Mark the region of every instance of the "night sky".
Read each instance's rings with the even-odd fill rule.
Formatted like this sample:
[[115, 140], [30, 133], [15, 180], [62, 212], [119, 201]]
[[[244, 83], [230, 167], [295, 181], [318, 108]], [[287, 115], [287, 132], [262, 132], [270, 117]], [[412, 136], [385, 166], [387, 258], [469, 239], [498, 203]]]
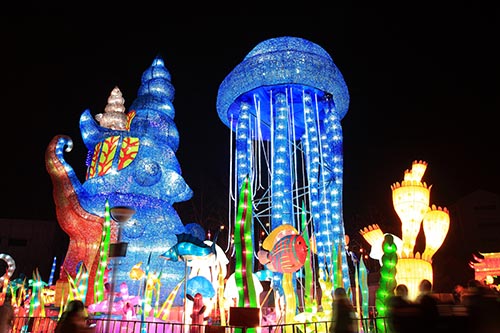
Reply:
[[[224, 16], [177, 18], [171, 13], [159, 21], [121, 17], [100, 20], [53, 17], [12, 17], [0, 19], [2, 116], [1, 218], [55, 220], [55, 207], [52, 196], [52, 185], [44, 164], [44, 153], [51, 139], [58, 134], [68, 134], [74, 141], [74, 150], [65, 156], [84, 181], [86, 150], [79, 132], [79, 117], [88, 108], [93, 115], [103, 112], [110, 92], [116, 85], [121, 89], [127, 109], [136, 97], [142, 74], [160, 54], [171, 75], [175, 91], [175, 122], [180, 133], [180, 144], [177, 154], [184, 178], [194, 191], [193, 202], [200, 203], [202, 196], [211, 199], [226, 196], [229, 153], [229, 131], [217, 116], [216, 101], [219, 85], [230, 72], [259, 43], [272, 37], [291, 36], [305, 38], [319, 45], [329, 53], [344, 77], [350, 93], [349, 111], [342, 121], [344, 140], [344, 217], [347, 234], [356, 234], [360, 228], [373, 223], [384, 225], [386, 230], [398, 231], [397, 218], [392, 207], [391, 184], [402, 180], [404, 170], [411, 168], [412, 160], [425, 160], [429, 166], [422, 180], [432, 185], [431, 204], [448, 207], [461, 197], [479, 189], [498, 193], [500, 184], [498, 121], [500, 82], [500, 58], [498, 52], [498, 21], [493, 11], [471, 7], [449, 9], [441, 14], [429, 9], [393, 11], [360, 9], [338, 10], [320, 17]], [[185, 223], [192, 216], [181, 215]]]

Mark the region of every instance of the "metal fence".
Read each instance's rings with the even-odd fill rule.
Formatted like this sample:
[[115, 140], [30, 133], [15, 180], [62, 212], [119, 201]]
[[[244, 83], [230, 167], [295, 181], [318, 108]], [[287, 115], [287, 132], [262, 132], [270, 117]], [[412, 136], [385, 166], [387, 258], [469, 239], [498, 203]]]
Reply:
[[[298, 333], [321, 332], [328, 333], [331, 325], [329, 321], [261, 326], [256, 328], [232, 326], [208, 325], [185, 324], [181, 323], [158, 321], [118, 320], [112, 319], [100, 318], [91, 320], [91, 324], [95, 327], [95, 333], [139, 333], [143, 332], [152, 333], [244, 333], [248, 332], [263, 333]], [[57, 318], [41, 317], [16, 317], [14, 323], [12, 333], [53, 333], [57, 322]], [[373, 319], [360, 321], [361, 328], [360, 332], [371, 333], [383, 333], [378, 331]], [[385, 324], [385, 318], [377, 318], [377, 320], [382, 320]]]
[[[96, 318], [89, 321], [95, 326], [95, 333], [213, 333], [320, 333], [329, 333], [329, 329], [332, 323], [331, 321], [324, 321], [300, 323], [261, 326], [257, 327], [247, 327], [229, 326], [185, 324], [177, 322], [125, 320], [102, 318]], [[57, 318], [41, 317], [16, 317], [14, 323], [12, 333], [53, 333], [57, 322]], [[439, 331], [459, 333], [466, 332], [467, 322], [467, 317], [464, 313], [450, 312], [442, 312], [439, 324]], [[388, 318], [384, 317], [359, 319], [358, 326], [360, 333], [388, 333]]]

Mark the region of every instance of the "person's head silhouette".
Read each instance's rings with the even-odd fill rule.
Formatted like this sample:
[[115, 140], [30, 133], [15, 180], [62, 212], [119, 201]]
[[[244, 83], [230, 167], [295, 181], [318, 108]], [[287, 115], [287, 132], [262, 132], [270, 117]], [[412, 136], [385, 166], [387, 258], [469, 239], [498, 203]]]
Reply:
[[421, 281], [419, 285], [419, 289], [420, 293], [424, 294], [427, 293], [431, 293], [432, 289], [432, 284], [429, 280], [425, 279]]
[[395, 294], [396, 296], [407, 297], [408, 295], [408, 287], [404, 284], [400, 284], [396, 286], [395, 290]]

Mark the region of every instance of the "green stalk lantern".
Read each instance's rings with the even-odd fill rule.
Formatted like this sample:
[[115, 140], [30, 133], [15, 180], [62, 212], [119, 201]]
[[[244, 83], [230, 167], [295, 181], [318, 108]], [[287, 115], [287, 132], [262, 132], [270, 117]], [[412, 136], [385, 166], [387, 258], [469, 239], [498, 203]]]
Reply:
[[[369, 319], [369, 294], [368, 279], [366, 265], [365, 267], [363, 256], [359, 261], [359, 283], [361, 291], [362, 307], [362, 319]], [[363, 320], [363, 328], [365, 332], [368, 332], [368, 328], [367, 326], [368, 320]]]
[[108, 255], [110, 243], [111, 231], [111, 224], [110, 209], [108, 200], [106, 200], [105, 207], [104, 226], [103, 224], [102, 236], [100, 246], [100, 253], [98, 269], [97, 270], [94, 285], [94, 302], [97, 303], [104, 301], [104, 280], [108, 259]]
[[249, 178], [247, 176], [241, 187], [239, 197], [238, 212], [235, 224], [235, 238], [234, 242], [236, 257], [235, 276], [235, 280], [238, 291], [238, 307], [258, 307], [253, 278], [253, 255], [252, 232], [252, 215], [251, 190], [249, 184]]
[[[382, 318], [387, 316], [387, 302], [390, 296], [394, 295], [393, 292], [396, 286], [396, 265], [398, 260], [397, 251], [393, 236], [387, 233], [382, 244], [383, 249], [382, 264], [380, 271], [380, 282], [379, 287], [376, 293], [376, 301], [375, 303], [378, 316]], [[383, 319], [377, 319], [377, 327], [379, 332], [386, 332], [388, 328], [387, 328]]]
[[304, 203], [302, 203], [301, 223], [303, 234], [303, 236], [307, 246], [307, 254], [306, 259], [303, 266], [304, 270], [305, 278], [304, 289], [304, 293], [305, 313], [311, 313], [316, 310], [316, 306], [314, 296], [314, 286], [312, 274], [312, 270], [311, 253], [312, 255], [311, 247], [309, 239], [309, 235], [306, 218], [306, 208]]

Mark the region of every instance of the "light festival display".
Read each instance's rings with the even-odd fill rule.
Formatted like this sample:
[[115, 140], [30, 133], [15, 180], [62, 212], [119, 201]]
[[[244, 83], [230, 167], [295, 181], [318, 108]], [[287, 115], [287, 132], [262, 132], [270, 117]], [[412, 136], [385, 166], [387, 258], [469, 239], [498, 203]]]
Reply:
[[[307, 226], [313, 235], [317, 260], [314, 270], [316, 277], [319, 270], [332, 278], [335, 273], [333, 251], [345, 248], [345, 234], [342, 216], [342, 189], [343, 169], [342, 130], [340, 122], [347, 112], [349, 100], [348, 90], [342, 75], [327, 52], [315, 43], [299, 38], [286, 36], [266, 40], [260, 43], [249, 52], [242, 62], [229, 73], [220, 85], [217, 98], [217, 111], [222, 122], [231, 129], [231, 145], [234, 149], [231, 159], [230, 196], [233, 200], [231, 216], [236, 216], [238, 191], [249, 174], [252, 191], [252, 203], [255, 228], [265, 231], [268, 235], [275, 229], [284, 224], [291, 225], [302, 233], [301, 217], [304, 212], [307, 216]], [[345, 250], [341, 253], [342, 285], [349, 289], [350, 284]], [[273, 277], [273, 284], [277, 291], [281, 289], [282, 273], [276, 272]], [[298, 282], [294, 274], [292, 285]]]
[[[231, 141], [235, 148], [231, 158], [230, 189], [234, 203], [230, 208], [229, 236], [245, 250], [236, 254], [238, 306], [260, 307], [259, 296], [261, 289], [252, 258], [258, 249], [267, 251], [264, 271], [260, 272], [272, 281], [277, 300], [285, 298], [285, 322], [296, 322], [298, 306], [304, 305], [307, 314], [313, 314], [320, 305], [317, 318], [325, 319], [331, 304], [317, 304], [318, 291], [308, 288], [304, 299], [297, 299], [297, 284], [305, 281], [312, 287], [320, 276], [329, 283], [322, 295], [330, 294], [334, 286], [351, 287], [345, 250], [347, 244], [342, 217], [342, 195], [343, 161], [341, 120], [347, 112], [349, 96], [344, 80], [329, 54], [319, 46], [301, 38], [281, 37], [267, 40], [257, 45], [220, 85], [217, 98], [217, 115], [231, 130]], [[56, 287], [56, 304], [64, 304], [63, 297], [78, 297], [101, 312], [118, 313], [129, 298], [143, 307], [139, 317], [144, 321], [152, 317], [167, 321], [173, 305], [187, 305], [181, 289], [184, 284], [195, 282], [198, 263], [207, 266], [206, 260], [193, 253], [166, 255], [174, 249], [185, 249], [178, 235], [192, 234], [173, 208], [173, 204], [191, 199], [193, 192], [184, 180], [175, 154], [179, 144], [179, 135], [174, 121], [175, 113], [173, 105], [174, 89], [162, 58], [158, 56], [143, 74], [137, 97], [127, 111], [120, 89], [116, 86], [111, 92], [103, 113], [94, 114], [85, 109], [80, 118], [80, 129], [83, 141], [88, 150], [86, 175], [83, 183], [63, 156], [74, 148], [72, 138], [57, 134], [48, 145], [45, 158], [46, 168], [51, 178], [58, 222], [71, 239]], [[222, 254], [220, 262], [213, 262], [216, 272], [203, 281], [213, 283], [214, 293], [203, 295], [203, 302], [210, 300], [209, 309], [217, 304], [223, 309], [227, 259]], [[114, 218], [109, 212], [118, 207], [128, 207], [134, 212], [124, 220]], [[85, 268], [85, 295], [71, 291], [80, 284], [81, 267]], [[111, 256], [111, 244], [126, 243], [125, 254]], [[107, 296], [110, 292], [117, 295], [117, 304], [108, 304]], [[238, 206], [240, 195], [246, 196], [244, 210]], [[215, 252], [216, 244], [197, 247]], [[259, 230], [268, 238], [262, 244]], [[285, 235], [280, 231], [293, 229], [293, 233]], [[221, 311], [221, 322], [225, 321], [225, 312]], [[111, 284], [116, 290], [106, 290]], [[145, 271], [139, 267], [146, 262]]]

